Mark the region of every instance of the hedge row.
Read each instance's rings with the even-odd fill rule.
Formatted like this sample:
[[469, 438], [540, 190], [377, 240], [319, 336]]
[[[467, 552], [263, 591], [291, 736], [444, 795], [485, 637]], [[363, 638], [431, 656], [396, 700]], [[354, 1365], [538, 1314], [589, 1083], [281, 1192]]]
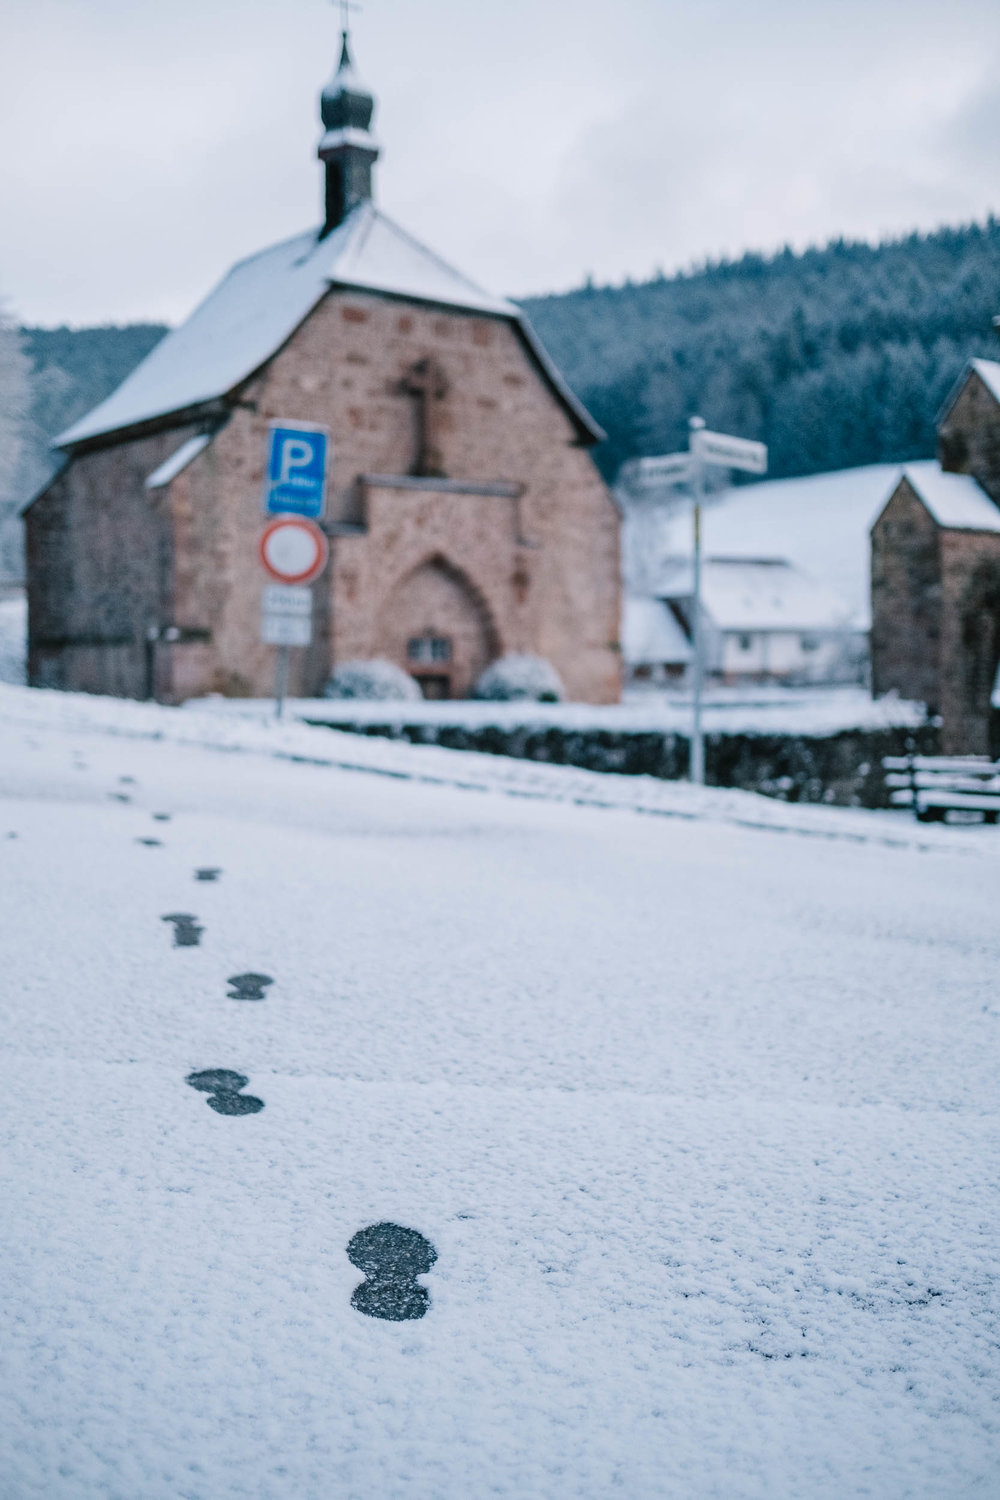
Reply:
[[[823, 802], [844, 806], [883, 807], [889, 804], [881, 767], [882, 756], [905, 754], [910, 745], [925, 755], [939, 752], [939, 732], [932, 724], [916, 729], [856, 729], [823, 736], [740, 733], [710, 734], [706, 739], [706, 778], [709, 784], [751, 790], [791, 802]], [[676, 780], [687, 775], [689, 752], [688, 738], [679, 734], [521, 726], [517, 727], [408, 724], [404, 722], [361, 723], [309, 721], [347, 732], [583, 768], [594, 771]]]

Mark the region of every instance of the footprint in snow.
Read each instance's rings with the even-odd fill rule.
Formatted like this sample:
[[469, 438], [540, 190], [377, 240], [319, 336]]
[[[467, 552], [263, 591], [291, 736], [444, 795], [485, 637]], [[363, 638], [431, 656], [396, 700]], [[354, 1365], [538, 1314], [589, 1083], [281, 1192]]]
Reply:
[[204, 928], [197, 923], [197, 918], [190, 914], [172, 914], [161, 917], [161, 921], [174, 924], [174, 947], [190, 947], [199, 946]]
[[234, 1000], [249, 1001], [262, 1001], [266, 998], [265, 989], [273, 984], [274, 980], [270, 976], [254, 973], [248, 973], [231, 977], [226, 982], [233, 987], [226, 997]]
[[162, 841], [154, 838], [137, 838], [134, 842], [146, 847], [162, 847]]
[[169, 813], [153, 813], [153, 820], [160, 822], [167, 822], [171, 821], [171, 816]]
[[404, 1321], [422, 1318], [428, 1310], [429, 1293], [415, 1278], [430, 1271], [438, 1257], [434, 1246], [418, 1231], [383, 1221], [359, 1231], [349, 1241], [346, 1252], [352, 1264], [362, 1271], [366, 1279], [355, 1289], [351, 1301], [354, 1308], [367, 1316], [392, 1321]]
[[191, 1087], [208, 1095], [207, 1103], [218, 1113], [231, 1116], [254, 1114], [265, 1108], [263, 1101], [253, 1096], [245, 1095], [240, 1092], [250, 1082], [246, 1076], [228, 1069], [209, 1069], [187, 1075], [186, 1081]]

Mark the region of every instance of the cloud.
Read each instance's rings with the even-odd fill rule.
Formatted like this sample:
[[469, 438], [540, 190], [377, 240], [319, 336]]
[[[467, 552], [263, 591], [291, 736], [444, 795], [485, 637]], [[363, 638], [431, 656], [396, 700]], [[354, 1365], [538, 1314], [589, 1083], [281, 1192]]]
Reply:
[[[380, 200], [410, 228], [485, 283], [516, 294], [578, 284], [587, 272], [611, 280], [748, 248], [810, 243], [842, 233], [867, 237], [982, 215], [996, 206], [1000, 97], [992, 84], [1000, 57], [1000, 9], [993, 0], [953, 0], [945, 16], [932, 0], [718, 0], [621, 0], [612, 12], [597, 0], [513, 0], [501, 9], [448, 0], [370, 0], [356, 36], [360, 67], [380, 97]], [[319, 196], [317, 95], [336, 58], [335, 16], [314, 0], [180, 0], [167, 8], [126, 0], [8, 0], [5, 17], [6, 87], [0, 93], [0, 126], [7, 146], [0, 167], [0, 199], [5, 206], [0, 283], [24, 317], [44, 321], [183, 316], [232, 260], [315, 221]]]

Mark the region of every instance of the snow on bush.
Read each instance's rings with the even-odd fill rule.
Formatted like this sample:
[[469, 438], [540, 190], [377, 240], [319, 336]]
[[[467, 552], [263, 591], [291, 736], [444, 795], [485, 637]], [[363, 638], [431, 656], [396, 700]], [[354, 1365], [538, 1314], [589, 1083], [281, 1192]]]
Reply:
[[415, 680], [399, 667], [385, 659], [352, 660], [337, 667], [324, 692], [324, 697], [330, 699], [393, 700], [416, 701], [423, 697]]
[[485, 670], [476, 683], [474, 696], [479, 699], [499, 701], [518, 701], [559, 702], [565, 698], [565, 691], [560, 678], [549, 662], [542, 658], [530, 655], [509, 654], [494, 662]]

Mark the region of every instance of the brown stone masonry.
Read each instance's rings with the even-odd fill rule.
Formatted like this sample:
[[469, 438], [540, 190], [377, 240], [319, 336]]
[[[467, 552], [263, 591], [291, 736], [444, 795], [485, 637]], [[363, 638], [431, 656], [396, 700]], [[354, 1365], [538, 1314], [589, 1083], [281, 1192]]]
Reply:
[[[318, 423], [328, 428], [333, 446], [326, 522], [332, 541], [332, 565], [314, 589], [314, 644], [293, 654], [291, 691], [317, 694], [337, 661], [382, 654], [460, 696], [491, 658], [509, 651], [531, 651], [552, 660], [573, 697], [597, 702], [616, 701], [620, 687], [618, 514], [565, 409], [510, 322], [340, 289], [326, 298], [264, 369], [245, 386], [215, 440], [163, 490], [146, 492], [144, 479], [195, 430], [179, 429], [81, 455], [30, 512], [32, 680], [70, 688], [142, 696], [151, 683], [147, 630], [159, 632], [152, 672], [157, 695], [169, 702], [210, 691], [266, 696], [273, 683], [273, 649], [259, 642], [260, 599], [265, 580], [257, 558], [266, 437], [271, 421]], [[447, 640], [449, 657], [435, 669], [409, 659], [418, 640]], [[424, 391], [414, 392], [414, 371], [431, 372]], [[433, 466], [444, 478], [408, 477]]]

